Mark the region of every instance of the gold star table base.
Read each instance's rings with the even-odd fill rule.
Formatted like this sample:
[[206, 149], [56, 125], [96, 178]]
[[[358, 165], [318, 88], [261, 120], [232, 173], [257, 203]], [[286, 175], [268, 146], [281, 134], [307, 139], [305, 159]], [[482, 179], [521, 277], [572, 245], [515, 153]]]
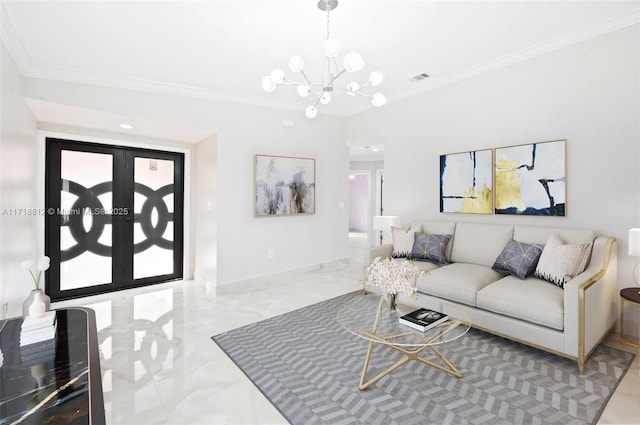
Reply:
[[[462, 373], [437, 349], [436, 345], [459, 337], [465, 334], [469, 326], [468, 321], [452, 319], [424, 333], [410, 329], [398, 324], [397, 328], [401, 332], [385, 336], [378, 334], [378, 330], [381, 320], [381, 315], [385, 298], [381, 296], [371, 331], [360, 329], [357, 334], [370, 341], [368, 347], [359, 384], [359, 389], [364, 390], [410, 361], [418, 361], [457, 378], [462, 378]], [[382, 344], [405, 355], [401, 359], [371, 379], [367, 380], [367, 373], [375, 344]], [[442, 362], [442, 365], [431, 360], [421, 357], [420, 353], [426, 349], [430, 349]], [[421, 337], [417, 342], [407, 343], [407, 338], [415, 340], [417, 336]], [[390, 326], [382, 326], [388, 330]], [[402, 331], [406, 328], [406, 333]]]

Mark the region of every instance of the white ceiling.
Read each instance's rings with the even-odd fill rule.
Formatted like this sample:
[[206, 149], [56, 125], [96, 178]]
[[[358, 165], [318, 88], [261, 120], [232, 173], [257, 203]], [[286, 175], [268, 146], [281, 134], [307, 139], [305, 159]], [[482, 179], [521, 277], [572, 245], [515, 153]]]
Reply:
[[[279, 87], [273, 94], [262, 91], [261, 78], [275, 68], [287, 69], [288, 59], [297, 53], [305, 59], [308, 76], [317, 81], [325, 66], [322, 55], [327, 15], [316, 8], [317, 0], [220, 0], [214, 1], [1, 1], [1, 36], [25, 76], [183, 95], [304, 110], [309, 101], [298, 97], [292, 87]], [[372, 69], [384, 72], [385, 82], [378, 88], [391, 102], [574, 43], [640, 22], [640, 1], [494, 1], [340, 0], [340, 5], [331, 14], [331, 33], [342, 45], [342, 54], [352, 50], [361, 53], [365, 60], [365, 69], [353, 77], [363, 83]], [[345, 116], [372, 108], [367, 98], [355, 98], [336, 93], [331, 104], [319, 107], [320, 112]], [[410, 77], [425, 72], [431, 77], [420, 82], [409, 82]]]

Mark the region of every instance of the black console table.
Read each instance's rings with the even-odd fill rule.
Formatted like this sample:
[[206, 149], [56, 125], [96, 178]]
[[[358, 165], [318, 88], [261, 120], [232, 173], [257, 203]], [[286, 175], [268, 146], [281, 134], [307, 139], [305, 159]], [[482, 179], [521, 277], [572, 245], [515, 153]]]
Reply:
[[100, 425], [105, 424], [105, 419], [95, 315], [92, 309], [78, 308], [56, 309], [57, 327], [55, 341], [50, 341], [48, 348], [42, 350], [42, 355], [27, 353], [19, 345], [22, 318], [0, 321], [0, 345], [4, 358], [0, 371], [0, 424], [83, 424]]

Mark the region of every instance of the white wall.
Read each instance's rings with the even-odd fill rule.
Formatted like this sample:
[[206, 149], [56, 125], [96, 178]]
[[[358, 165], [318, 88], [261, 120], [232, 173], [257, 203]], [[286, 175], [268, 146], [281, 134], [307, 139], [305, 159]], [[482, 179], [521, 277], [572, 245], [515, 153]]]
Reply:
[[[210, 129], [217, 137], [217, 221], [218, 225], [217, 283], [227, 283], [344, 258], [348, 257], [348, 219], [346, 206], [348, 195], [348, 151], [344, 141], [343, 118], [319, 116], [314, 120], [305, 119], [303, 111], [290, 111], [197, 99], [34, 79], [28, 79], [27, 95], [36, 99], [86, 108], [198, 129]], [[254, 154], [269, 154], [289, 156], [311, 157], [316, 159], [316, 214], [300, 217], [253, 218], [253, 158]], [[283, 119], [294, 121], [294, 128], [286, 128], [281, 125]], [[266, 253], [272, 248], [276, 256], [269, 260]], [[341, 201], [346, 207], [339, 208]], [[199, 255], [209, 255], [200, 251]]]
[[[0, 317], [10, 317], [22, 314], [22, 303], [28, 296], [33, 287], [33, 282], [27, 272], [20, 269], [20, 262], [29, 259], [35, 261], [37, 255], [44, 251], [43, 246], [37, 246], [37, 235], [36, 231], [38, 218], [33, 212], [27, 213], [25, 209], [34, 209], [39, 206], [36, 198], [37, 154], [37, 134], [36, 121], [22, 99], [25, 83], [13, 60], [1, 42], [0, 113]], [[6, 314], [3, 307], [8, 302], [8, 309]]]
[[[420, 218], [581, 228], [593, 228], [600, 233], [617, 237], [619, 252], [619, 288], [633, 285], [632, 268], [638, 259], [627, 256], [627, 230], [640, 224], [640, 25], [631, 27], [571, 46], [451, 85], [439, 88], [348, 119], [346, 129], [347, 140], [381, 134], [385, 134], [385, 212], [408, 219]], [[567, 218], [447, 214], [439, 214], [439, 155], [449, 153], [567, 138]]]
[[196, 143], [194, 159], [195, 181], [191, 205], [194, 216], [194, 226], [196, 230], [194, 237], [194, 279], [206, 282], [217, 282], [217, 242], [218, 232], [217, 209], [217, 136], [213, 135]]

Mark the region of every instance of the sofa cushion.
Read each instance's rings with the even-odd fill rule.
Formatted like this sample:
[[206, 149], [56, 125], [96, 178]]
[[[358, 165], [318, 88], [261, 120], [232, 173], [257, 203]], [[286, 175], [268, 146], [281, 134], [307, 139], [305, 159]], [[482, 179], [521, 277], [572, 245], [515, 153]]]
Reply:
[[592, 246], [592, 242], [586, 242], [575, 244], [564, 244], [555, 234], [551, 234], [543, 250], [534, 274], [534, 276], [550, 282], [564, 289], [565, 283], [572, 279], [584, 270], [588, 262]]
[[511, 240], [507, 244], [496, 260], [492, 268], [497, 271], [507, 272], [523, 280], [534, 272], [543, 248], [542, 246], [534, 244], [528, 244]]
[[442, 234], [451, 235], [451, 238], [449, 242], [445, 252], [447, 261], [451, 261], [451, 254], [453, 243], [454, 234], [456, 226], [456, 222], [442, 221], [424, 220], [426, 221], [413, 221], [414, 225], [419, 226], [422, 232], [426, 233], [435, 234]]
[[513, 276], [508, 276], [483, 288], [477, 294], [477, 306], [483, 309], [544, 326], [560, 330], [564, 330], [564, 292], [561, 288], [546, 283], [534, 277], [530, 277], [524, 280], [520, 280]]
[[509, 225], [495, 225], [472, 223], [457, 223], [455, 231], [451, 258], [452, 262], [469, 263], [491, 267], [506, 244], [512, 239], [513, 231], [513, 226]]
[[472, 306], [476, 306], [476, 296], [478, 291], [488, 285], [500, 279], [503, 276], [489, 267], [474, 264], [464, 263], [453, 263], [433, 270], [427, 276], [422, 276], [417, 279], [417, 290], [423, 293], [458, 302]]
[[416, 232], [412, 251], [407, 258], [412, 260], [421, 261], [427, 261], [439, 264], [446, 264], [448, 263], [445, 252], [446, 249], [450, 240], [450, 235], [436, 235], [420, 232]]
[[391, 227], [393, 248], [392, 255], [393, 258], [405, 258], [411, 253], [414, 242], [414, 236], [415, 232], [420, 230], [420, 228], [414, 225], [406, 225], [402, 227]]

